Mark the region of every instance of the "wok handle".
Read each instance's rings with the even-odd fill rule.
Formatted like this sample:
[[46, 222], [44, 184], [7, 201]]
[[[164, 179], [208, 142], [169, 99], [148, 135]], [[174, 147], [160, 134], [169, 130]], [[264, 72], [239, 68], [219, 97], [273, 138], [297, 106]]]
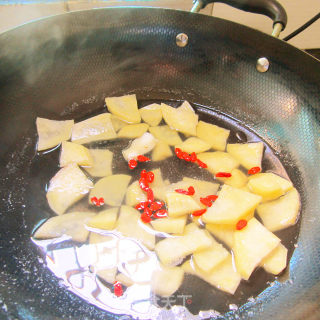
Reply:
[[206, 7], [209, 3], [213, 3], [218, 2], [226, 4], [244, 11], [261, 14], [265, 15], [269, 17], [273, 20], [273, 31], [272, 36], [278, 37], [281, 31], [285, 29], [287, 22], [287, 15], [285, 10], [281, 4], [275, 0], [197, 0], [191, 10], [193, 12], [197, 12]]

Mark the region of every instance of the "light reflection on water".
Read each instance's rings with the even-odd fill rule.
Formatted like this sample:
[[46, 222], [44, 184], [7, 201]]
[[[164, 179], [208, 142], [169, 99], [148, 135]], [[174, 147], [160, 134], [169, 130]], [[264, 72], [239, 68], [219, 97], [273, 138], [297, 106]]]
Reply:
[[[151, 288], [151, 278], [154, 270], [161, 269], [156, 254], [152, 252], [133, 239], [120, 237], [116, 232], [103, 235], [91, 232], [88, 243], [80, 245], [70, 241], [70, 246], [65, 246], [65, 244], [69, 244], [69, 240], [66, 236], [59, 239], [43, 240], [33, 240], [42, 250], [46, 257], [46, 262], [48, 267], [58, 278], [62, 279], [67, 288], [89, 302], [96, 305], [101, 308], [114, 313], [121, 313], [125, 312], [132, 315], [146, 318], [150, 318], [151, 315], [155, 316], [160, 311], [153, 303], [153, 298]], [[126, 288], [122, 297], [116, 297], [113, 293], [112, 284], [119, 277], [133, 284]]]

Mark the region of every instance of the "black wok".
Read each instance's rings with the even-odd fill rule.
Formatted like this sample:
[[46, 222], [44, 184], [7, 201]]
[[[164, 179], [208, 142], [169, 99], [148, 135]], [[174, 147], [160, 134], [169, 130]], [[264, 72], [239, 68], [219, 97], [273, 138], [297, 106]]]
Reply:
[[[223, 314], [226, 319], [242, 318], [267, 319], [318, 319], [320, 315], [319, 297], [320, 293], [320, 222], [319, 217], [320, 181], [319, 153], [320, 143], [320, 63], [305, 53], [277, 39], [246, 27], [220, 19], [189, 13], [169, 10], [140, 8], [113, 8], [60, 15], [25, 25], [0, 36], [0, 153], [1, 157], [0, 180], [1, 199], [0, 210], [0, 319], [114, 319], [118, 317], [89, 304], [63, 287], [42, 262], [35, 246], [30, 240], [32, 229], [39, 220], [52, 214], [45, 202], [45, 184], [56, 169], [48, 169], [46, 161], [34, 163], [36, 137], [35, 120], [37, 116], [53, 119], [82, 119], [93, 113], [103, 111], [104, 97], [134, 92], [141, 104], [155, 100], [177, 101], [186, 99], [193, 103], [205, 120], [213, 115], [222, 121], [228, 114], [228, 119], [261, 137], [279, 158], [302, 196], [302, 213], [299, 238], [291, 240], [297, 243], [290, 262], [290, 281], [277, 282], [263, 291], [264, 287], [255, 288], [255, 281], [268, 280], [259, 272], [255, 274], [247, 292], [255, 296], [262, 292], [253, 302], [245, 303], [247, 298], [242, 296], [221, 298], [224, 304], [236, 303], [242, 305], [239, 310]], [[197, 303], [206, 308], [216, 308], [216, 297], [202, 291]], [[256, 63], [259, 57], [268, 57], [270, 69], [264, 73], [257, 72]], [[186, 47], [176, 46], [176, 35], [183, 32], [188, 35], [189, 41]], [[198, 284], [194, 281], [195, 291]]]

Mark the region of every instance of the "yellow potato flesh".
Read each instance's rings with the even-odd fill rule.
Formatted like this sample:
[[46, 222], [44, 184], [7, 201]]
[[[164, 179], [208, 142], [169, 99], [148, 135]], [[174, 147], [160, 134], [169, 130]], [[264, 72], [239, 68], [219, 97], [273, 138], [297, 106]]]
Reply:
[[37, 117], [36, 121], [37, 131], [38, 135], [37, 150], [40, 151], [52, 148], [56, 146], [62, 142], [70, 139], [73, 126], [74, 126], [74, 120], [59, 121], [42, 118]]
[[112, 230], [115, 226], [117, 218], [118, 210], [118, 208], [111, 208], [102, 211], [92, 218], [90, 220], [88, 223], [89, 226], [94, 228], [108, 230]]
[[182, 259], [186, 257], [186, 256], [199, 250], [203, 250], [212, 246], [212, 237], [204, 230], [196, 228], [196, 229], [187, 233], [182, 236], [172, 237], [162, 240], [156, 244], [155, 250], [161, 262], [165, 265], [175, 265], [181, 262]]
[[241, 276], [235, 269], [233, 265], [231, 254], [230, 253], [226, 259], [223, 262], [219, 264], [208, 273], [203, 271], [194, 263], [189, 260], [185, 262], [182, 266], [185, 272], [191, 274], [196, 275], [205, 281], [214, 286], [218, 289], [231, 294], [235, 293], [239, 285], [241, 280]]
[[161, 106], [158, 104], [154, 104], [156, 103], [149, 105], [140, 109], [139, 110], [142, 120], [151, 126], [156, 126], [160, 123], [162, 119], [162, 115]]
[[217, 177], [217, 181], [218, 180], [226, 184], [236, 188], [241, 188], [245, 186], [247, 184], [248, 178], [241, 170], [237, 169], [234, 169], [230, 172], [232, 176], [227, 178]]
[[133, 124], [122, 127], [118, 133], [118, 137], [120, 138], [124, 138], [133, 139], [140, 137], [147, 131], [149, 126], [147, 124], [143, 123], [138, 123], [140, 124]]
[[93, 177], [102, 177], [112, 175], [112, 165], [113, 153], [110, 151], [106, 149], [89, 149], [89, 151], [93, 159], [93, 165], [90, 167], [85, 167], [84, 169]]
[[88, 149], [81, 145], [65, 141], [63, 141], [62, 144], [61, 152], [60, 157], [60, 167], [63, 167], [71, 163], [75, 163], [79, 165], [80, 166], [92, 166], [93, 164], [93, 158]]
[[109, 97], [105, 99], [106, 104], [109, 111], [114, 115], [120, 118], [120, 119], [129, 123], [139, 123], [141, 120], [140, 114], [138, 110], [137, 102], [135, 93], [134, 95], [129, 95], [118, 97]]
[[272, 232], [281, 230], [291, 226], [295, 224], [298, 218], [299, 213], [300, 209], [300, 198], [299, 194], [295, 188], [288, 192], [288, 193], [276, 200], [260, 204], [257, 208], [257, 212], [261, 219], [265, 227]]
[[174, 145], [182, 143], [182, 141], [177, 131], [176, 131], [172, 129], [167, 125], [162, 125], [164, 126], [149, 127], [149, 131], [155, 138], [168, 144], [174, 146]]
[[90, 190], [94, 186], [91, 180], [87, 178], [87, 177], [76, 164], [69, 164], [58, 171], [56, 175], [50, 180], [48, 191], [46, 195], [50, 207], [56, 214], [62, 214], [73, 204], [84, 197]]
[[138, 204], [143, 201], [147, 201], [147, 197], [145, 192], [142, 190], [141, 189], [138, 181], [135, 181], [129, 186], [126, 192], [126, 205], [130, 206], [134, 206]]
[[218, 151], [214, 152], [209, 152], [201, 153], [197, 155], [198, 159], [205, 163], [208, 167], [208, 169], [211, 173], [215, 174], [218, 172], [231, 172], [231, 171], [239, 166], [239, 162], [229, 154], [224, 152]]
[[152, 161], [161, 161], [166, 159], [172, 156], [173, 154], [168, 144], [167, 143], [162, 141], [158, 141], [155, 147], [152, 152]]
[[211, 233], [219, 240], [223, 242], [225, 244], [230, 248], [232, 248], [233, 244], [233, 236], [235, 229], [234, 225], [211, 224], [209, 222], [207, 225], [206, 223], [206, 229]]
[[244, 191], [240, 189], [234, 188], [224, 184], [219, 194], [218, 199], [208, 208], [206, 213], [202, 216], [202, 220], [207, 223], [222, 224], [236, 224], [238, 220], [246, 216], [253, 211], [257, 207], [261, 200], [260, 196]]
[[283, 195], [286, 191], [290, 190], [293, 186], [291, 182], [273, 173], [266, 172], [268, 173], [262, 173], [256, 174], [250, 177], [248, 182], [248, 186], [251, 191], [256, 194], [261, 195], [264, 201], [267, 201], [276, 199]]
[[97, 141], [108, 140], [116, 138], [116, 133], [113, 127], [109, 113], [104, 113], [99, 115], [98, 115], [75, 124], [73, 127], [71, 139], [73, 142], [81, 144]]
[[184, 217], [172, 218], [169, 217], [165, 218], [157, 219], [152, 221], [151, 224], [154, 229], [160, 232], [170, 233], [179, 234], [183, 234], [186, 223], [187, 218], [185, 215]]
[[195, 136], [196, 134], [196, 127], [198, 123], [198, 115], [196, 115], [193, 109], [188, 107], [184, 107], [174, 108], [163, 103], [161, 104], [162, 114], [165, 121], [171, 128], [181, 132], [185, 134], [189, 134]]
[[140, 218], [140, 213], [132, 207], [126, 206], [122, 206], [120, 210], [120, 214], [117, 222], [116, 229], [120, 232], [125, 236], [136, 239], [141, 242], [149, 249], [153, 249], [155, 245], [155, 236], [147, 231], [146, 231]]
[[272, 274], [277, 275], [283, 271], [286, 267], [287, 263], [287, 253], [288, 251], [286, 247], [285, 247], [280, 243], [273, 251], [262, 260], [260, 264], [265, 270], [266, 271]]
[[230, 254], [223, 246], [214, 240], [213, 239], [213, 243], [211, 247], [207, 249], [193, 254], [193, 259], [198, 267], [203, 271], [205, 272], [209, 272], [220, 263], [224, 261]]
[[138, 155], [143, 155], [151, 151], [155, 146], [157, 141], [151, 133], [145, 132], [142, 136], [133, 140], [129, 146], [129, 147], [123, 150], [122, 153], [126, 161], [137, 158]]
[[175, 192], [170, 192], [166, 194], [167, 205], [168, 209], [168, 215], [171, 217], [176, 217], [192, 213], [193, 211], [201, 209], [201, 208], [197, 202], [190, 196], [182, 194]]
[[91, 203], [91, 197], [97, 197], [98, 199], [103, 198], [105, 204], [112, 206], [120, 206], [124, 197], [129, 183], [131, 179], [131, 176], [122, 174], [116, 174], [118, 175], [113, 175], [100, 179], [94, 186], [90, 193], [89, 198], [89, 203]]
[[184, 272], [182, 268], [178, 267], [162, 267], [161, 270], [157, 270], [153, 272], [152, 277], [151, 287], [153, 292], [163, 297], [168, 297], [175, 293], [179, 288], [182, 283], [184, 276]]
[[114, 130], [117, 132], [122, 128], [128, 125], [128, 122], [126, 122], [122, 120], [118, 117], [114, 115], [111, 115], [111, 120]]
[[85, 227], [86, 223], [96, 215], [91, 212], [73, 212], [71, 213], [67, 213], [63, 215], [50, 218], [35, 231], [34, 238], [39, 239], [47, 239], [60, 237], [64, 235], [71, 236], [72, 240], [80, 242], [85, 242], [88, 236], [89, 232]]
[[214, 149], [220, 151], [224, 151], [226, 147], [226, 143], [230, 133], [230, 130], [225, 129], [220, 127], [200, 120], [197, 126], [197, 137], [198, 137], [207, 143]]
[[259, 143], [232, 144], [228, 144], [227, 147], [227, 152], [229, 153], [240, 162], [240, 164], [248, 170], [254, 167], [260, 167], [261, 169], [261, 163], [263, 155], [263, 151], [264, 147], [262, 142], [257, 142]]
[[248, 223], [246, 227], [240, 230], [236, 230], [234, 233], [234, 237], [233, 250], [237, 270], [245, 280], [248, 280], [250, 276], [254, 270], [266, 256], [272, 252], [280, 243], [280, 239], [273, 234], [267, 229], [258, 221], [254, 218], [248, 221]]
[[179, 148], [183, 151], [189, 153], [196, 152], [194, 153], [199, 153], [204, 152], [210, 149], [212, 147], [208, 143], [196, 137], [190, 137], [181, 143], [175, 146], [175, 148]]

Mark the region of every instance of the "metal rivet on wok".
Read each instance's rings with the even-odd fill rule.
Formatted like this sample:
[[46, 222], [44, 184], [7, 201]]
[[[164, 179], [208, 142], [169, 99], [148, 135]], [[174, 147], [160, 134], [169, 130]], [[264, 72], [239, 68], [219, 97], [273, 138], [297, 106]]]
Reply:
[[260, 72], [264, 72], [268, 71], [270, 64], [268, 59], [264, 57], [262, 57], [257, 60], [256, 69]]
[[186, 34], [182, 33], [181, 33], [176, 36], [176, 42], [177, 46], [181, 47], [185, 47], [188, 43], [188, 36]]

